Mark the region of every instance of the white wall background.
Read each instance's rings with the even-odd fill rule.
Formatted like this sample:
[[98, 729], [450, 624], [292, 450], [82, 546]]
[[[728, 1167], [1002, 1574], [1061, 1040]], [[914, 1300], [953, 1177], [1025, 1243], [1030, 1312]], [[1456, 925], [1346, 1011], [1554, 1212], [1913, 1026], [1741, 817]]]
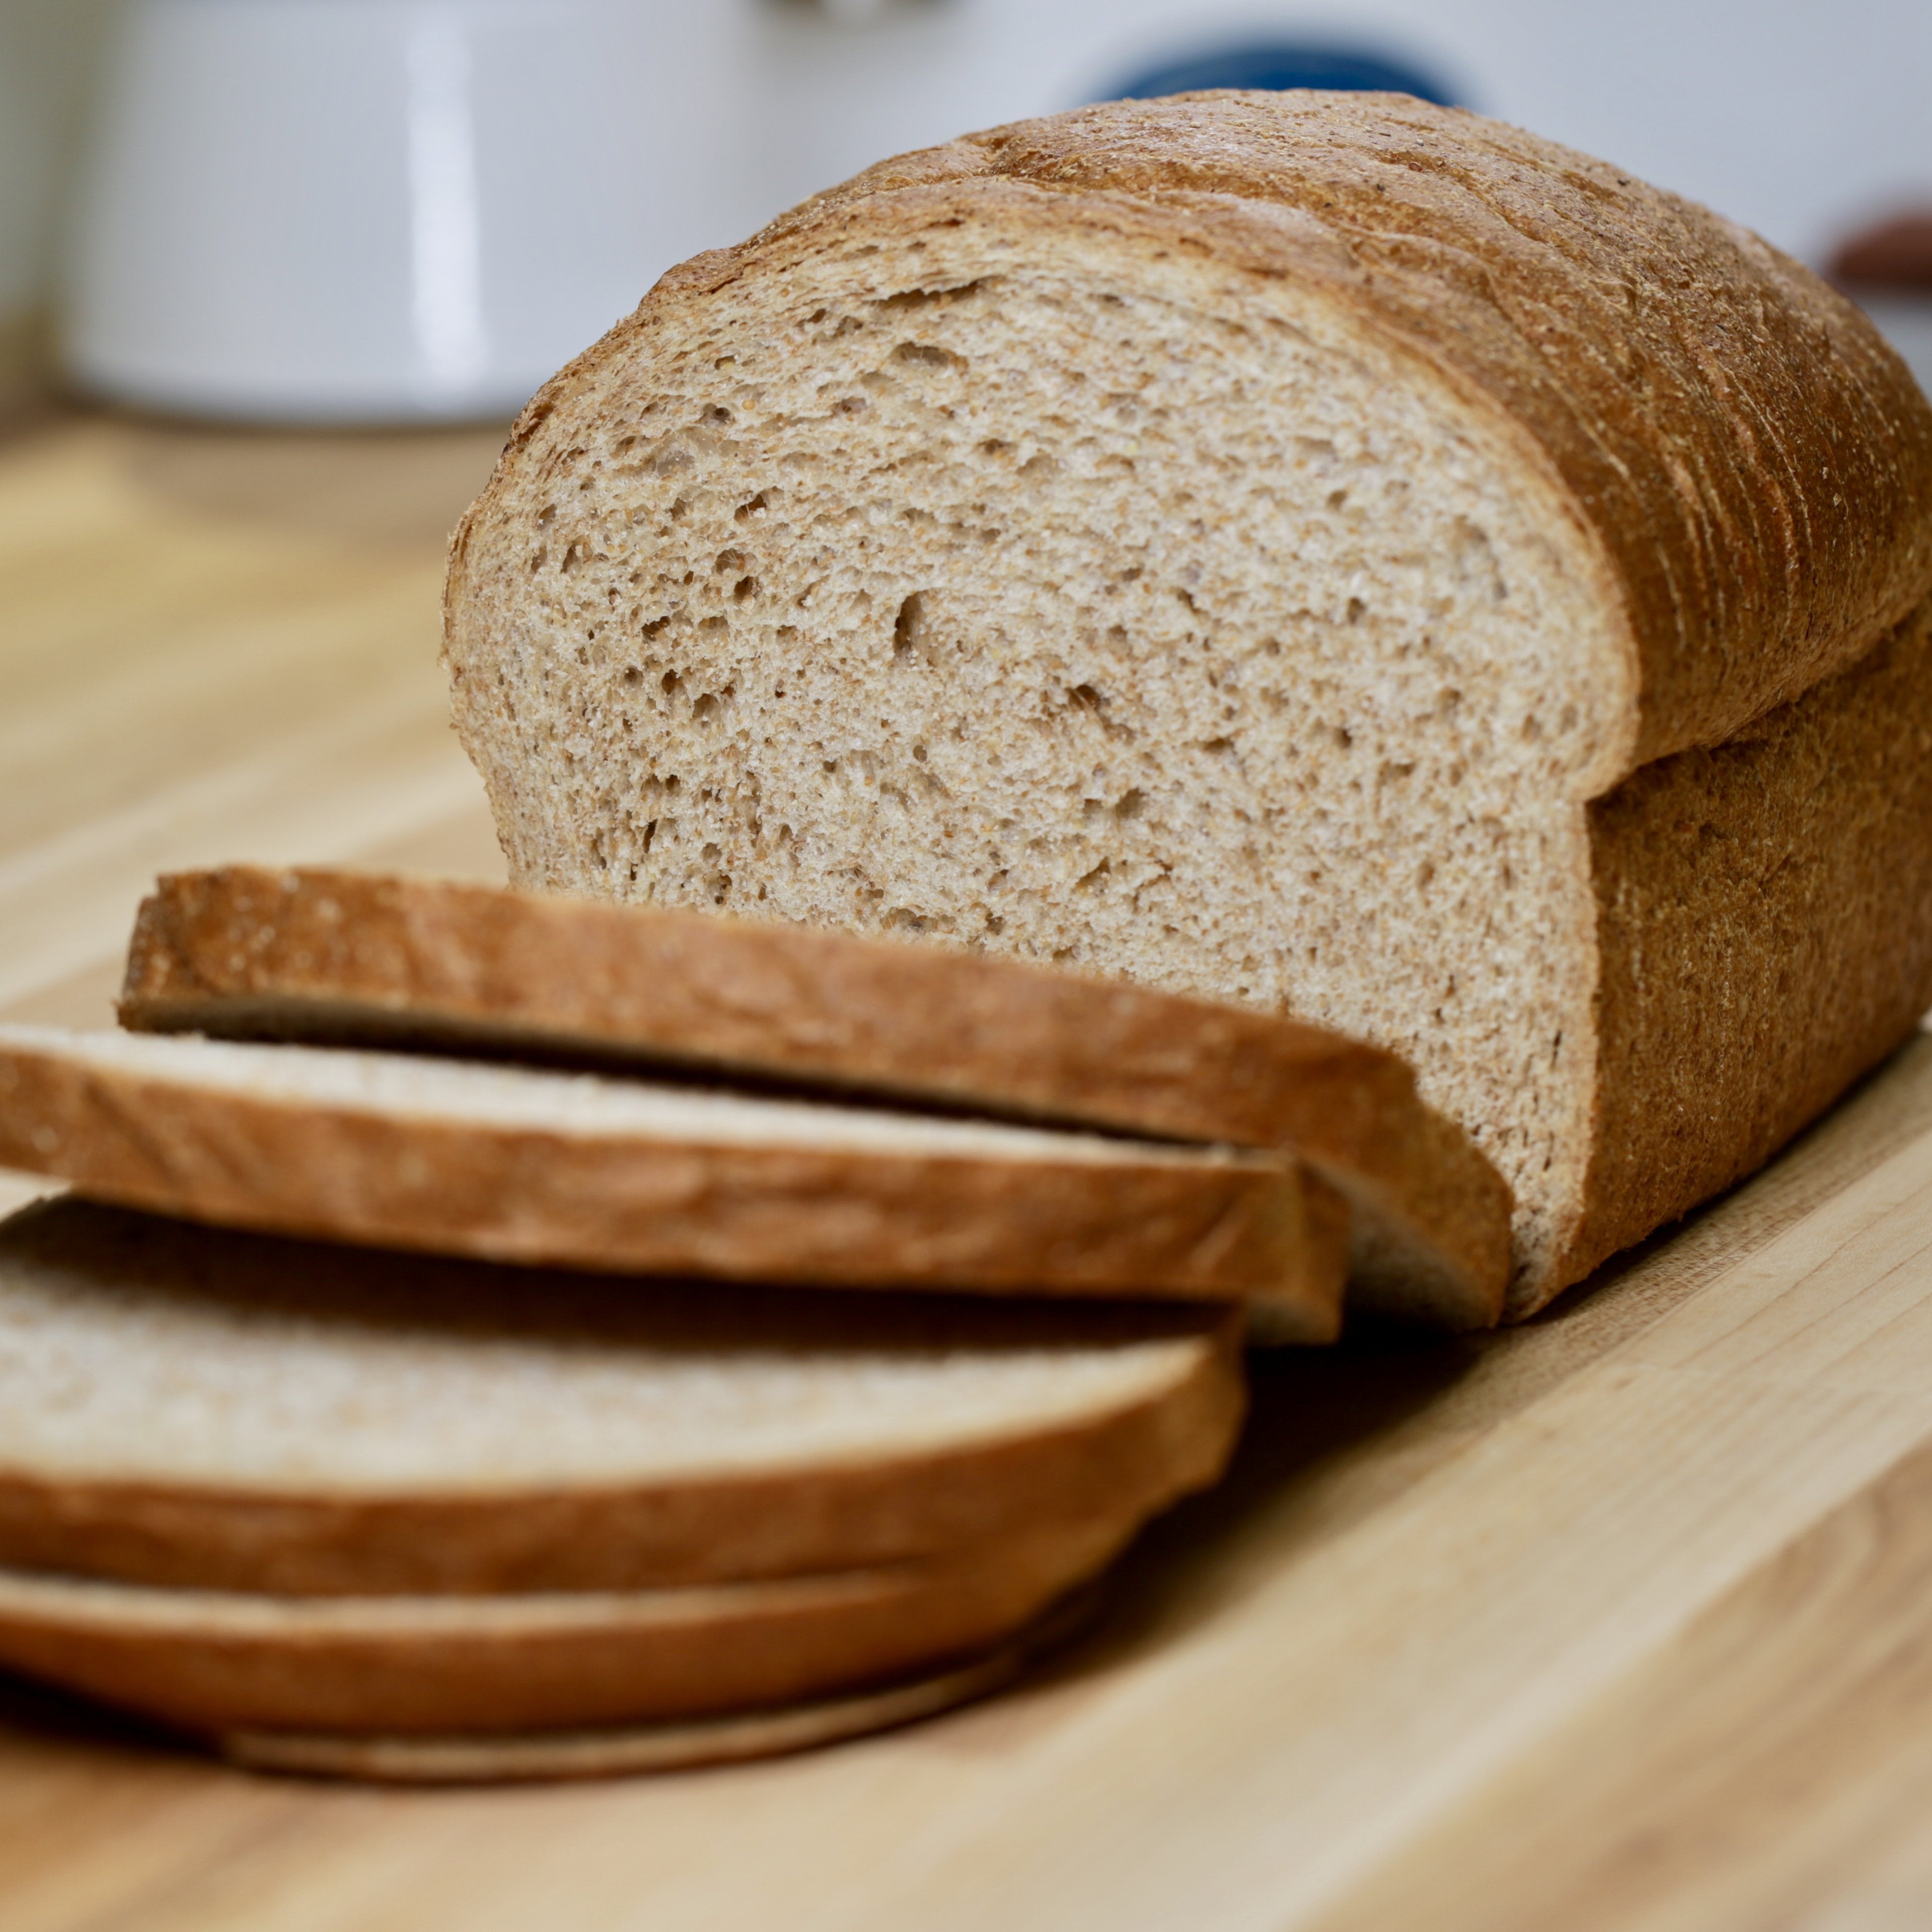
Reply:
[[1471, 105], [1610, 159], [1658, 183], [1709, 203], [1807, 259], [1817, 260], [1848, 222], [1912, 195], [1932, 202], [1932, 0], [1328, 0], [1319, 7], [1190, 5], [1187, 0], [931, 0], [872, 26], [843, 30], [788, 8], [772, 9], [763, 34], [761, 83], [775, 176], [805, 187], [834, 180], [880, 155], [977, 125], [1045, 112], [1090, 98], [1168, 51], [1257, 32], [1378, 44], [1426, 58]]
[[[905, 0], [872, 23], [842, 27], [799, 0], [626, 0], [676, 14], [686, 38], [700, 16], [736, 105], [722, 120], [712, 107], [678, 134], [701, 163], [708, 145], [752, 163], [750, 187], [724, 167], [680, 169], [675, 232], [691, 246], [732, 240], [765, 214], [887, 153], [1094, 98], [1150, 61], [1248, 32], [1366, 41], [1429, 62], [1473, 105], [1568, 142], [1720, 208], [1815, 261], [1846, 226], [1906, 198], [1932, 201], [1932, 0], [1323, 0], [1313, 7], [1234, 0]], [[44, 297], [49, 283], [65, 168], [112, 0], [0, 0], [0, 319]], [[664, 262], [640, 260], [626, 270], [639, 293]], [[386, 5], [400, 0], [339, 0], [342, 5]]]

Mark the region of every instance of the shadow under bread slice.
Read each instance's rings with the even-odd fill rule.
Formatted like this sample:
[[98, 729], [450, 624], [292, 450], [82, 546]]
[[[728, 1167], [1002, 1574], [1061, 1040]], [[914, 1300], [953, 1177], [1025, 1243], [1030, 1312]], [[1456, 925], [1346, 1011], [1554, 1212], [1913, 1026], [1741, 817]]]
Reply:
[[202, 1227], [68, 1198], [35, 1205], [0, 1225], [0, 1565], [158, 1584], [299, 1595], [602, 1591], [692, 1585], [936, 1559], [1055, 1526], [1121, 1533], [1220, 1474], [1244, 1406], [1237, 1311], [1221, 1306], [845, 1294], [616, 1279], [328, 1246]]
[[0, 1664], [191, 1732], [253, 1730], [405, 1735], [499, 1734], [651, 1723], [820, 1700], [982, 1656], [1024, 1630], [1056, 1599], [1102, 1568], [1132, 1534], [1118, 1520], [1030, 1532], [956, 1552], [943, 1562], [670, 1590], [467, 1597], [298, 1598], [147, 1586], [0, 1570]]
[[320, 869], [280, 872], [242, 866], [163, 877], [137, 918], [120, 1012], [129, 1027], [246, 1036], [404, 1044], [704, 1067], [1144, 1134], [1256, 1147], [1292, 1147], [1348, 1197], [1354, 1211], [1354, 1290], [1367, 1303], [1455, 1328], [1485, 1325], [1497, 1317], [1510, 1271], [1510, 1191], [1465, 1132], [1419, 1100], [1411, 1071], [1396, 1055], [1298, 1022], [1012, 959], [787, 924], [499, 890], [466, 884]]
[[0, 1164], [61, 1177], [88, 1196], [224, 1225], [526, 1264], [844, 1286], [1252, 1300], [1282, 1338], [1326, 1341], [1335, 1334], [1347, 1255], [1346, 1208], [1288, 1156], [902, 1114], [412, 1055], [0, 1026]]

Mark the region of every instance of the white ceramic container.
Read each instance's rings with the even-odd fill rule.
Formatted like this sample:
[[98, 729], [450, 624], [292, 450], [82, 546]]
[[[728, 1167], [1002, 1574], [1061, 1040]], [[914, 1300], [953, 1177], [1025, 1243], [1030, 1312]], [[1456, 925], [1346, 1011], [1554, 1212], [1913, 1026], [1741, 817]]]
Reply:
[[63, 333], [74, 378], [96, 392], [149, 408], [256, 419], [346, 422], [449, 419], [503, 415], [633, 305], [662, 269], [698, 249], [736, 238], [766, 214], [742, 92], [731, 86], [748, 16], [728, 0], [132, 0], [112, 63], [76, 220]]

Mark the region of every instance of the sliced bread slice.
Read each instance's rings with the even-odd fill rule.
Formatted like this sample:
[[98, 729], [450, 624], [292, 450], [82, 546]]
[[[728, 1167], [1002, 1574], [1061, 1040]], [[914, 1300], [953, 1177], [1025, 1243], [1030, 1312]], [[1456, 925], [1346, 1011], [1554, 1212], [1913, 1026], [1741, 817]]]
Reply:
[[985, 1652], [1024, 1628], [1057, 1598], [1103, 1567], [1132, 1533], [1118, 1520], [1035, 1534], [922, 1565], [669, 1591], [484, 1597], [296, 1598], [185, 1590], [0, 1570], [0, 1664], [195, 1732], [251, 1730], [405, 1734], [501, 1733], [643, 1723], [770, 1707], [882, 1683]]
[[1123, 1141], [1016, 1126], [944, 1120], [404, 1054], [0, 1026], [0, 1164], [64, 1178], [88, 1196], [219, 1224], [527, 1264], [855, 1286], [1254, 1299], [1278, 1334], [1322, 1341], [1335, 1334], [1346, 1262], [1347, 1212], [1338, 1197], [1284, 1156]]
[[988, 1112], [1235, 1145], [1292, 1147], [1348, 1197], [1354, 1212], [1353, 1290], [1359, 1298], [1463, 1328], [1495, 1320], [1510, 1276], [1510, 1191], [1466, 1134], [1420, 1102], [1409, 1069], [1393, 1054], [1288, 1019], [1006, 958], [789, 924], [504, 891], [465, 883], [319, 868], [280, 870], [239, 865], [163, 877], [137, 916], [119, 1014], [130, 1028], [245, 1037], [466, 1048], [694, 1066], [946, 1102]]
[[244, 1768], [385, 1784], [439, 1785], [564, 1780], [656, 1772], [743, 1762], [798, 1752], [915, 1723], [987, 1695], [1005, 1686], [1040, 1656], [1078, 1634], [1105, 1598], [1099, 1586], [1074, 1592], [1012, 1640], [969, 1660], [886, 1685], [792, 1702], [786, 1706], [652, 1723], [504, 1734], [391, 1734], [238, 1729], [216, 1732], [214, 1740], [223, 1756]]
[[36, 1205], [0, 1225], [0, 1565], [162, 1585], [304, 1595], [632, 1590], [871, 1567], [948, 1554], [1056, 1523], [1137, 1522], [1220, 1474], [1243, 1409], [1237, 1315], [1225, 1306], [836, 1294], [611, 1280], [348, 1249], [206, 1228], [69, 1199]]

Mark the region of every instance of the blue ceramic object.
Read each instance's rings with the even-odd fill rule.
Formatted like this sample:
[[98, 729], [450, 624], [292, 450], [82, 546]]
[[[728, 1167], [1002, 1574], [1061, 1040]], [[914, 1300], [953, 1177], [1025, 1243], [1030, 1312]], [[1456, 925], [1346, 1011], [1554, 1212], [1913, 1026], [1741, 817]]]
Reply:
[[1439, 78], [1408, 62], [1358, 47], [1282, 40], [1238, 43], [1172, 61], [1141, 74], [1105, 98], [1146, 98], [1217, 88], [1282, 90], [1303, 88], [1403, 92], [1444, 106], [1459, 104]]

